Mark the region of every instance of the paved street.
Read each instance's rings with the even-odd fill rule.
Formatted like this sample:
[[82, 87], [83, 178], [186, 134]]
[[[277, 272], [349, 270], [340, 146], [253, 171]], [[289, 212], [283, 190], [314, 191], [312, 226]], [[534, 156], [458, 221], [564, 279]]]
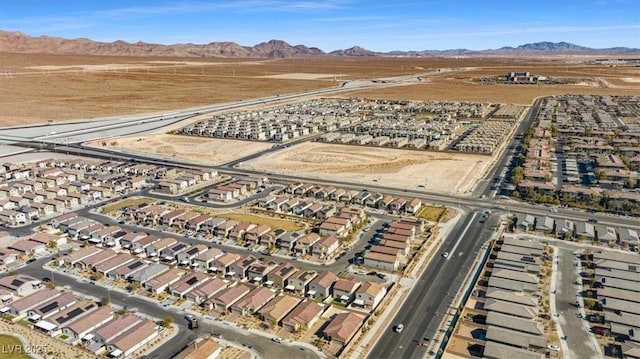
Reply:
[[[318, 358], [314, 351], [307, 349], [303, 351], [297, 346], [281, 345], [275, 345], [269, 338], [255, 334], [239, 328], [211, 320], [205, 321], [206, 325], [201, 325], [199, 329], [192, 331], [187, 328], [186, 313], [169, 308], [164, 308], [156, 302], [139, 296], [132, 296], [124, 291], [110, 290], [98, 285], [92, 285], [87, 282], [54, 271], [53, 278], [60, 286], [69, 288], [82, 295], [92, 297], [98, 300], [103, 297], [108, 297], [113, 304], [134, 310], [138, 313], [160, 319], [170, 315], [179, 328], [179, 333], [173, 338], [149, 354], [148, 358], [166, 358], [180, 350], [199, 335], [208, 335], [214, 332], [220, 333], [223, 337], [238, 343], [246, 343], [251, 345], [254, 351], [264, 358]], [[42, 258], [18, 270], [21, 274], [26, 274], [37, 278], [52, 277], [52, 272], [41, 267], [49, 258]]]
[[[492, 216], [484, 223], [479, 222], [480, 215], [475, 211], [462, 217], [440, 248], [420, 277], [413, 283], [414, 287], [397, 314], [384, 328], [384, 332], [367, 358], [424, 358], [427, 354], [428, 347], [419, 345], [425, 337], [432, 340], [435, 336], [443, 316], [449, 309], [456, 293], [462, 285], [482, 245], [490, 236], [498, 220], [497, 216]], [[399, 323], [403, 324], [405, 328], [402, 333], [393, 332], [393, 327]], [[445, 258], [440, 255], [445, 251], [449, 252], [449, 258]]]
[[557, 249], [558, 260], [557, 285], [555, 299], [556, 309], [560, 315], [558, 319], [562, 328], [562, 332], [567, 336], [565, 348], [570, 351], [566, 354], [566, 358], [599, 358], [603, 357], [602, 353], [594, 347], [591, 334], [586, 331], [585, 322], [586, 321], [577, 316], [580, 310], [575, 304], [579, 288], [576, 282], [579, 271], [578, 263], [573, 249], [563, 246]]

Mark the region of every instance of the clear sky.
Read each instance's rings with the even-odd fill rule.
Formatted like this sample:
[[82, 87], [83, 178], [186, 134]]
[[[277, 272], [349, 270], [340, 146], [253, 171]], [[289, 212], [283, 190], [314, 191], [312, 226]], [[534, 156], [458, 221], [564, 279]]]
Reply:
[[599, 48], [619, 46], [640, 47], [640, 0], [436, 0], [432, 1], [408, 0], [210, 0], [206, 1], [184, 0], [168, 1], [126, 0], [0, 0], [0, 30], [20, 31], [33, 36], [47, 35], [68, 38], [83, 37], [98, 41], [112, 42], [119, 39], [131, 42], [141, 41], [161, 44], [184, 43], [204, 44], [217, 41], [232, 41], [248, 47], [272, 39], [283, 40], [293, 45], [301, 44], [318, 47], [327, 52], [357, 45], [376, 51], [405, 50], [437, 50], [465, 48], [474, 50], [491, 49], [541, 41], [565, 41], [584, 46]]

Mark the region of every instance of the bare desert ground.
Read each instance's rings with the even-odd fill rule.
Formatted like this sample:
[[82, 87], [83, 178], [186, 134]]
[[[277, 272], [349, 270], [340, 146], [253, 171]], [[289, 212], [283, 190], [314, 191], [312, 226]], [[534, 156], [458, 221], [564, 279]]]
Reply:
[[[562, 59], [449, 58], [325, 57], [278, 59], [183, 58], [82, 56], [73, 55], [15, 54], [3, 53], [0, 57], [0, 126], [4, 126], [109, 116], [170, 110], [308, 90], [338, 86], [344, 81], [426, 73], [439, 68], [473, 68], [469, 71], [456, 72], [425, 78], [423, 84], [357, 92], [352, 95], [382, 98], [426, 100], [462, 100], [505, 103], [530, 104], [535, 97], [553, 94], [572, 93], [611, 94], [638, 94], [640, 83], [627, 80], [640, 78], [640, 69], [632, 66], [618, 66], [571, 64]], [[493, 85], [480, 85], [473, 82], [473, 78], [502, 74], [515, 70], [526, 70], [538, 75], [584, 77], [603, 80], [610, 88], [593, 87], [588, 84], [565, 86]]]
[[490, 161], [490, 157], [481, 155], [394, 149], [330, 144], [311, 142], [293, 146], [241, 164], [240, 168], [285, 174], [294, 174], [322, 179], [327, 178], [338, 181], [342, 180], [367, 184], [374, 184], [393, 187], [419, 189], [418, 185], [425, 185], [425, 191], [454, 194], [468, 191], [482, 175]]
[[[198, 162], [209, 165], [220, 164], [270, 148], [273, 144], [265, 143], [235, 140], [217, 139], [211, 139], [199, 137], [170, 135], [168, 134], [155, 134], [151, 135], [123, 137], [107, 141], [105, 141], [106, 147], [116, 147], [125, 151], [133, 152], [157, 154], [163, 156]], [[103, 146], [103, 141], [96, 141], [89, 144], [95, 146]]]

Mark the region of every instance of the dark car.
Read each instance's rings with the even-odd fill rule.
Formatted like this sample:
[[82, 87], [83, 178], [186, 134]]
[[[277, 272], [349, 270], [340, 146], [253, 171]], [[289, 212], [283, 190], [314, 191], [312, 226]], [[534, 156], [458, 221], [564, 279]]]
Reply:
[[30, 260], [29, 258], [26, 262], [26, 264], [28, 264], [32, 263], [36, 261], [36, 259], [32, 258]]
[[43, 277], [45, 278], [42, 278], [42, 282], [48, 283], [51, 282], [51, 279], [47, 277]]

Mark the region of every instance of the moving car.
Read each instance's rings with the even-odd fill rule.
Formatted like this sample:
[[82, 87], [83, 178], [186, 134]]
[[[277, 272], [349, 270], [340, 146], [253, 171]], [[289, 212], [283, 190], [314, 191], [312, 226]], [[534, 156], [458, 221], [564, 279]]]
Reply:
[[397, 326], [396, 324], [395, 331], [397, 333], [401, 333], [404, 328], [404, 325], [402, 324], [398, 324]]
[[449, 254], [448, 252], [444, 252], [442, 255], [442, 257], [447, 258], [448, 258]]

